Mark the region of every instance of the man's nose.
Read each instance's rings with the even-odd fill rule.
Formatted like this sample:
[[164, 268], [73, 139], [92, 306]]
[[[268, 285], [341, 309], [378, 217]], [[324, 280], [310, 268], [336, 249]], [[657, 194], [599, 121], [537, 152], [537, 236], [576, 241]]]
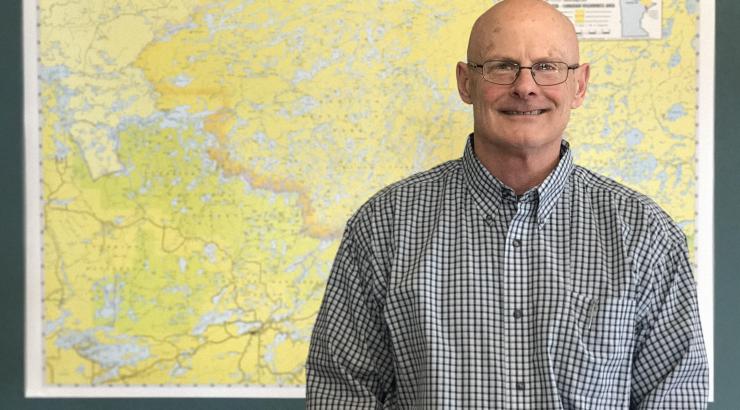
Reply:
[[512, 94], [517, 96], [521, 98], [525, 98], [531, 95], [535, 95], [540, 87], [534, 80], [532, 69], [528, 67], [521, 67], [517, 77], [512, 86]]

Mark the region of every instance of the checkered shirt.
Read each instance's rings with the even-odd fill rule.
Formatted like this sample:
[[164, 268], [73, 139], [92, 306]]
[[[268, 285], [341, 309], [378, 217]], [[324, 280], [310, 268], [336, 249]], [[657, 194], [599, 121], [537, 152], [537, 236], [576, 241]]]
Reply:
[[574, 164], [567, 142], [563, 142], [558, 166], [541, 185], [519, 196], [492, 176], [474, 156], [472, 134], [461, 159], [451, 161], [385, 188], [364, 204], [348, 223], [330, 277], [313, 332], [307, 364], [307, 408], [386, 409], [424, 408], [567, 409], [706, 409], [708, 371], [698, 312], [695, 283], [689, 262], [685, 237], [672, 220], [650, 199]]

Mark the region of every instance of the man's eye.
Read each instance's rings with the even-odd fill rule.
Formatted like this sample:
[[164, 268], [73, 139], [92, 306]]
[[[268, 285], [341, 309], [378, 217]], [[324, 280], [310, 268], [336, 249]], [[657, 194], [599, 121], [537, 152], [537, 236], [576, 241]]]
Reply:
[[554, 63], [550, 63], [544, 62], [546, 63], [539, 63], [535, 64], [534, 69], [537, 71], [557, 71], [558, 69], [557, 65]]
[[511, 63], [503, 62], [494, 62], [496, 63], [491, 63], [489, 66], [491, 71], [503, 72], [510, 71], [516, 71], [516, 65]]

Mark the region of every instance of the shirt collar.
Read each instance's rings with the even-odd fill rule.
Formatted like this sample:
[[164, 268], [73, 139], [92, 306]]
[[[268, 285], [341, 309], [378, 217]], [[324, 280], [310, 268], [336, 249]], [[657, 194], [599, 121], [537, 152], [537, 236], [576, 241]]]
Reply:
[[[466, 144], [462, 160], [464, 175], [473, 197], [487, 218], [495, 218], [503, 201], [510, 198], [516, 201], [514, 191], [495, 178], [483, 165], [474, 154], [473, 145], [473, 135], [471, 133]], [[521, 201], [536, 200], [537, 204], [537, 221], [540, 225], [544, 224], [552, 213], [559, 198], [566, 187], [568, 180], [574, 169], [572, 154], [567, 141], [562, 140], [560, 151], [560, 160], [557, 166], [539, 186], [531, 189], [521, 196]]]

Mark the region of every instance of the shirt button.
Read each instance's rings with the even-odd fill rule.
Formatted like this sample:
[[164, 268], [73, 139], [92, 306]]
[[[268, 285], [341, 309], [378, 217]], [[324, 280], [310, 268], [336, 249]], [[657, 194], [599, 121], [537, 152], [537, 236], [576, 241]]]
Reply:
[[516, 390], [519, 391], [524, 391], [525, 389], [525, 384], [522, 382], [517, 382], [516, 385]]
[[523, 313], [521, 309], [515, 309], [513, 315], [515, 319], [520, 319], [523, 317]]
[[520, 247], [522, 243], [520, 239], [514, 239], [512, 242], [512, 243], [515, 248], [519, 248]]

